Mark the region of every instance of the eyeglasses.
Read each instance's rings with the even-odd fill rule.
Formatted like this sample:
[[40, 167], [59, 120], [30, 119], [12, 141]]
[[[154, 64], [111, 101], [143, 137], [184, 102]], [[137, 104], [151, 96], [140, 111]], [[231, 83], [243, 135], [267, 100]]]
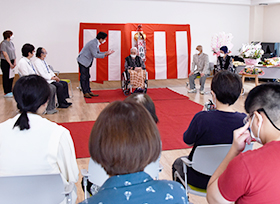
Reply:
[[[264, 113], [268, 119], [275, 128], [280, 131], [280, 128], [277, 127], [270, 118], [267, 113], [263, 108], [261, 108], [256, 111], [258, 112], [264, 112]], [[249, 114], [251, 115], [247, 115], [243, 120], [244, 126], [248, 121], [249, 123], [249, 120], [252, 116], [254, 114]]]

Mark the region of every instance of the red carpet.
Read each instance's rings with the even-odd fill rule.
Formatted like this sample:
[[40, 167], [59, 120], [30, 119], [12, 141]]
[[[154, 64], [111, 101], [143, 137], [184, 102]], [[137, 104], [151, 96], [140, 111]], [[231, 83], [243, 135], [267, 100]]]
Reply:
[[[127, 96], [124, 95], [121, 89], [117, 89], [115, 90], [96, 90], [92, 91], [96, 94], [99, 94], [99, 97], [85, 98], [86, 103], [99, 103], [110, 102], [118, 100], [124, 100]], [[185, 99], [189, 97], [177, 93], [167, 88], [150, 88], [152, 89], [148, 89], [147, 93], [154, 101], [157, 100], [164, 100], [181, 99]]]
[[[200, 105], [187, 99], [187, 97], [181, 98], [179, 94], [176, 94], [179, 96], [178, 99], [173, 99], [173, 100], [169, 97], [165, 97], [165, 99], [169, 99], [171, 100], [155, 100], [156, 112], [158, 116], [159, 120], [158, 126], [160, 133], [162, 141], [162, 150], [168, 150], [178, 149], [189, 148], [183, 141], [183, 134], [188, 127], [193, 117], [197, 112], [201, 111], [203, 107]], [[88, 121], [84, 122], [80, 122], [60, 123], [70, 131], [74, 142], [77, 158], [82, 158], [89, 157], [88, 145], [88, 141], [89, 137], [94, 121]]]

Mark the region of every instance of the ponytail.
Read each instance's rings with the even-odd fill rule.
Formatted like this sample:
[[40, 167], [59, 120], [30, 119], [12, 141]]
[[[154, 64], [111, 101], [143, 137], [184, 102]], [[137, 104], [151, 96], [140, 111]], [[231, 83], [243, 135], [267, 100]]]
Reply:
[[47, 102], [50, 95], [50, 90], [49, 85], [44, 78], [41, 77], [37, 75], [28, 75], [19, 78], [14, 87], [13, 92], [14, 97], [17, 103], [17, 107], [19, 110], [21, 114], [15, 123], [13, 128], [19, 126], [20, 130], [27, 130], [30, 128], [28, 116], [27, 114], [28, 112], [36, 114], [41, 105], [45, 104]]
[[20, 116], [14, 125], [13, 129], [14, 128], [18, 126], [19, 126], [20, 130], [28, 129], [27, 130], [30, 128], [29, 121], [27, 114], [27, 111], [22, 111], [21, 115]]

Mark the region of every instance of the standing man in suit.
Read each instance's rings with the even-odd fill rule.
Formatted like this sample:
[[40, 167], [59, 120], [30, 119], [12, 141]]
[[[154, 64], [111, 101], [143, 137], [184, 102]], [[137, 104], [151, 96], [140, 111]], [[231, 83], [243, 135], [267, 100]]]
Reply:
[[90, 84], [89, 80], [90, 78], [89, 69], [91, 66], [94, 59], [95, 58], [103, 58], [110, 55], [111, 54], [115, 52], [112, 50], [110, 50], [106, 52], [100, 52], [99, 47], [100, 44], [104, 44], [106, 42], [107, 34], [103, 32], [99, 32], [96, 37], [96, 38], [90, 41], [84, 46], [79, 55], [77, 59], [79, 66], [81, 87], [85, 98], [90, 98], [93, 96], [98, 96], [98, 94], [95, 94], [91, 92]]
[[[198, 45], [196, 48], [197, 54], [193, 55], [193, 60], [191, 69], [191, 73], [189, 75], [190, 90], [187, 92], [192, 93], [196, 93], [197, 91], [195, 87], [195, 82], [194, 82], [197, 77], [200, 76], [200, 94], [204, 95], [204, 86], [206, 79], [207, 75], [211, 74], [210, 73], [209, 66], [209, 59], [207, 54], [203, 53], [203, 49], [201, 45]], [[196, 65], [196, 69], [195, 67]]]

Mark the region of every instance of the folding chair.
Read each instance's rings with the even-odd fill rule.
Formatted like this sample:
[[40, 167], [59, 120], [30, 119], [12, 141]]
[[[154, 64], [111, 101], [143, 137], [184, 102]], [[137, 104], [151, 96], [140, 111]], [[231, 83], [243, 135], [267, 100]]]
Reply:
[[[197, 188], [188, 184], [187, 181], [187, 166], [192, 168], [198, 172], [210, 176], [213, 174], [225, 157], [231, 147], [231, 144], [218, 144], [216, 145], [210, 145], [198, 146], [195, 150], [194, 152], [192, 161], [186, 158], [181, 158], [183, 162], [183, 169], [185, 180], [183, 180], [183, 179], [177, 171], [175, 171], [174, 175], [175, 179], [179, 178], [184, 185], [186, 189], [186, 194], [190, 193], [196, 195], [206, 197], [206, 190], [204, 189]], [[246, 146], [243, 152], [250, 150], [253, 148], [253, 143], [249, 144], [251, 145], [246, 145]]]
[[[94, 184], [93, 185], [91, 190], [93, 195], [98, 192], [99, 189], [103, 184], [109, 177], [103, 167], [99, 164], [94, 161], [90, 158], [88, 169], [89, 170], [83, 169], [81, 171], [81, 175], [82, 173], [83, 179], [84, 197], [86, 200], [89, 196], [89, 195], [86, 188], [87, 186], [87, 180]], [[153, 162], [147, 166], [144, 170], [147, 174], [149, 174], [152, 178], [157, 179], [158, 179], [158, 175], [160, 171], [161, 172], [163, 168], [161, 164], [159, 163], [159, 159], [155, 162]]]
[[60, 174], [47, 174], [43, 175], [33, 175], [11, 176], [0, 176], [0, 203], [11, 204], [19, 203], [22, 204], [60, 204], [65, 198], [67, 204], [72, 203], [71, 193], [74, 188], [75, 184], [70, 184], [68, 189], [65, 191], [64, 184], [62, 178]]

